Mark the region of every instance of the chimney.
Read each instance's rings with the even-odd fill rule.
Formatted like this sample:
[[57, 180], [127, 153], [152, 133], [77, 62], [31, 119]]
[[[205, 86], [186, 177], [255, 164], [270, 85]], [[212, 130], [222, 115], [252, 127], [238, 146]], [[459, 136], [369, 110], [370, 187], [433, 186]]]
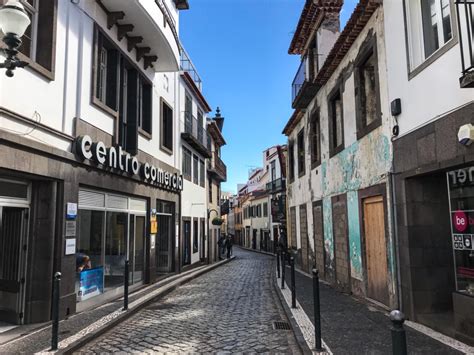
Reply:
[[316, 36], [317, 66], [317, 71], [319, 71], [323, 66], [329, 53], [333, 47], [340, 33], [340, 13], [343, 2], [342, 0], [315, 0], [315, 1], [323, 12], [324, 16], [322, 21], [316, 32], [315, 38]]

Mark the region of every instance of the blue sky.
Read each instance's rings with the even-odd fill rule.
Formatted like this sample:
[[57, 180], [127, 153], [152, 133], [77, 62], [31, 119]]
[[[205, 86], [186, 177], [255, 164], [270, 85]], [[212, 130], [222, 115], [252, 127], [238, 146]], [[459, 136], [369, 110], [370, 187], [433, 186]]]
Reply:
[[[280, 133], [292, 113], [291, 104], [291, 83], [299, 64], [299, 56], [288, 55], [287, 51], [304, 4], [304, 0], [189, 0], [190, 10], [180, 12], [180, 34], [181, 40], [203, 80], [203, 93], [213, 109], [219, 106], [225, 119], [223, 134], [228, 144], [222, 148], [222, 157], [227, 166], [227, 182], [222, 185], [222, 190], [236, 192], [236, 184], [246, 182], [250, 168], [262, 165], [262, 151], [268, 147], [286, 142], [286, 137]], [[342, 26], [352, 11], [357, 0], [346, 0], [341, 16]]]

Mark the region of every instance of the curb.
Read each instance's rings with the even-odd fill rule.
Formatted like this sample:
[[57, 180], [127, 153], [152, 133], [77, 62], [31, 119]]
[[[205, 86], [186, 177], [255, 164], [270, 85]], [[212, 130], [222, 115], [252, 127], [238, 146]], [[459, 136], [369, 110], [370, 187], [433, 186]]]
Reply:
[[[292, 313], [281, 292], [280, 288], [278, 284], [278, 280], [282, 280], [277, 278], [275, 274], [273, 274], [273, 285], [287, 317], [291, 324], [292, 329], [296, 339], [298, 345], [303, 353], [304, 354], [313, 354], [313, 351], [309, 347], [300, 328], [298, 324], [294, 318]], [[286, 288], [288, 286], [285, 280]]]
[[[235, 259], [235, 256], [230, 258], [211, 265], [206, 268], [184, 277], [164, 286], [161, 292], [154, 296], [139, 303], [135, 306], [127, 311], [125, 311], [114, 319], [102, 326], [88, 333], [84, 336], [62, 349], [57, 350], [56, 352], [50, 351], [44, 353], [51, 354], [55, 353], [58, 354], [71, 354], [85, 345], [95, 338], [103, 334], [116, 326], [150, 304], [165, 296], [180, 286], [206, 273]], [[138, 300], [134, 302], [140, 301]]]
[[276, 254], [274, 254], [270, 252], [261, 251], [256, 249], [249, 248], [238, 245], [234, 245], [237, 247], [244, 250], [253, 252], [258, 253], [275, 257]]

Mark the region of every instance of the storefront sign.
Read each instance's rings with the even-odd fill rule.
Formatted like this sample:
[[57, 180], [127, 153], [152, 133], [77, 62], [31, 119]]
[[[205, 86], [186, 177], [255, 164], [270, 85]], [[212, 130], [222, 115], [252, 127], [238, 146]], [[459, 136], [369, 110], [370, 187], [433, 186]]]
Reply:
[[75, 219], [77, 215], [77, 203], [67, 203], [67, 213], [66, 215], [67, 219]]
[[65, 240], [65, 255], [72, 255], [76, 253], [76, 239], [74, 238], [69, 238]]
[[156, 238], [156, 234], [151, 234], [150, 237], [150, 249], [155, 249]]
[[183, 179], [182, 175], [174, 174], [146, 163], [140, 163], [136, 158], [125, 152], [121, 146], [107, 148], [103, 142], [93, 142], [90, 136], [84, 135], [75, 139], [75, 153], [83, 160], [91, 160], [103, 167], [109, 168], [118, 171], [127, 173], [131, 175], [139, 175], [141, 179], [149, 183], [157, 185], [176, 191], [181, 191], [183, 188]]
[[158, 232], [158, 226], [156, 218], [156, 216], [151, 216], [150, 219], [150, 233], [155, 234]]
[[78, 294], [78, 300], [83, 301], [90, 298], [103, 293], [103, 267], [100, 267], [92, 269], [87, 269], [80, 272], [80, 282]]

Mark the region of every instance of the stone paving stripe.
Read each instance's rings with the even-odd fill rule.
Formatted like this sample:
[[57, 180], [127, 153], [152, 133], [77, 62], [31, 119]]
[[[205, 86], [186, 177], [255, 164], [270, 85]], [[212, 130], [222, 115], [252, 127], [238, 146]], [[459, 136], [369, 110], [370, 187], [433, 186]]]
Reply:
[[[315, 347], [315, 328], [306, 313], [301, 306], [297, 299], [296, 302], [296, 308], [291, 308], [291, 293], [290, 288], [287, 283], [284, 290], [277, 286], [282, 294], [288, 306], [291, 311], [293, 316], [301, 330], [308, 347], [312, 350], [314, 354], [324, 354], [333, 355], [333, 354], [323, 339], [322, 338], [322, 342], [323, 348], [327, 351], [318, 353], [313, 350]], [[275, 271], [275, 276], [277, 273]]]

